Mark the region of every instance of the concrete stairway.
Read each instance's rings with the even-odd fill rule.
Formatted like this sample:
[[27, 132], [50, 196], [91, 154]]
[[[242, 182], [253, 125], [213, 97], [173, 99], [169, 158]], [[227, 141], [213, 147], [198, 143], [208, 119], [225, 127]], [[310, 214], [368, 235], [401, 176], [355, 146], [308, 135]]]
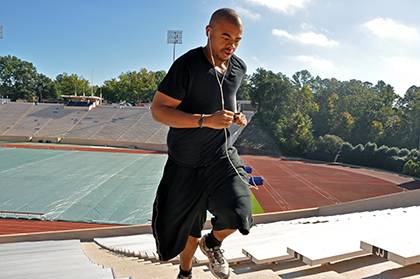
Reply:
[[[121, 255], [102, 248], [93, 242], [82, 243], [82, 248], [87, 256], [92, 261], [106, 268], [112, 268], [115, 278], [128, 277], [135, 279], [172, 279], [176, 277], [179, 269], [178, 264], [174, 263], [164, 263], [154, 262], [147, 260], [140, 259], [136, 257], [130, 257]], [[271, 270], [262, 270], [252, 271], [250, 270], [243, 274], [237, 274], [233, 271], [230, 278], [247, 279], [261, 279], [280, 278]], [[204, 265], [193, 266], [193, 273], [194, 279], [212, 279], [214, 278], [208, 269], [208, 267]]]
[[61, 279], [71, 279], [76, 277], [79, 279], [113, 279], [112, 269], [103, 269], [94, 264], [86, 257], [81, 249], [79, 240], [65, 240], [63, 241], [42, 241], [30, 242], [8, 243], [0, 245], [0, 278], [21, 279], [21, 278], [42, 279], [48, 278]]

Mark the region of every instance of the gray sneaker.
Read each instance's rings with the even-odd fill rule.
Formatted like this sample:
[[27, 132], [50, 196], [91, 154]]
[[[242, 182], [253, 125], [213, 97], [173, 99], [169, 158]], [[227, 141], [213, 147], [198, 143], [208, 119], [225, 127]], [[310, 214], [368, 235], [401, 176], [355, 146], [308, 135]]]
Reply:
[[188, 276], [187, 277], [180, 274], [177, 274], [179, 275], [175, 278], [178, 279], [192, 279], [192, 275]]
[[221, 279], [225, 279], [229, 278], [230, 274], [230, 271], [228, 262], [224, 256], [223, 257], [223, 253], [224, 251], [219, 247], [221, 246], [217, 246], [213, 248], [208, 248], [206, 245], [206, 241], [205, 243], [206, 236], [204, 236], [200, 239], [199, 246], [200, 248], [203, 253], [203, 254], [207, 256], [209, 260], [209, 268], [211, 272], [216, 278]]

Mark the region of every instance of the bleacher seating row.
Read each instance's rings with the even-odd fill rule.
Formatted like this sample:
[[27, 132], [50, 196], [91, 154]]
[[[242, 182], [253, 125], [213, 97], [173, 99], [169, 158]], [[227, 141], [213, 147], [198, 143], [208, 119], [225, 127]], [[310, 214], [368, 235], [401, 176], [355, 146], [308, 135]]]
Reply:
[[131, 107], [123, 109], [116, 107], [106, 106], [98, 107], [93, 110], [86, 110], [86, 108], [64, 106], [59, 104], [39, 104], [35, 105], [31, 103], [8, 103], [0, 105], [0, 136], [16, 136], [35, 137], [39, 140], [45, 139], [50, 140], [54, 137], [58, 139], [67, 138], [76, 138], [103, 141], [132, 142], [149, 143], [165, 145], [168, 128], [153, 120], [149, 109], [144, 107]]

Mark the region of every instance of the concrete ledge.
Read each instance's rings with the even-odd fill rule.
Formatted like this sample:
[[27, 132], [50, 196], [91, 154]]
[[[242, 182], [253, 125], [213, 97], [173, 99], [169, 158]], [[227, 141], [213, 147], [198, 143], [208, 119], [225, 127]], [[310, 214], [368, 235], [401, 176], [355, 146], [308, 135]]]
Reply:
[[126, 148], [147, 150], [154, 151], [167, 152], [167, 147], [166, 143], [158, 144], [160, 143], [148, 143], [125, 141], [119, 141], [103, 139], [94, 139], [72, 138], [67, 137], [45, 136], [36, 136], [14, 135], [0, 135], [0, 141], [13, 142], [27, 142], [40, 143], [38, 142], [47, 143], [56, 143], [78, 145], [102, 146], [113, 147]]
[[29, 142], [31, 138], [30, 136], [16, 135], [0, 135], [0, 141], [18, 142]]
[[61, 138], [52, 136], [32, 136], [30, 141], [34, 143], [39, 143], [37, 142], [46, 143], [60, 143]]
[[316, 216], [318, 215], [319, 209], [320, 208], [309, 208], [307, 209], [303, 209], [295, 210], [280, 212], [267, 213], [257, 214], [253, 215], [254, 219], [254, 222], [257, 224], [269, 223], [279, 221], [285, 221], [294, 219], [305, 218]]
[[413, 206], [420, 205], [420, 189], [412, 190], [389, 194], [387, 195], [375, 197], [354, 201], [347, 202], [334, 205], [323, 206], [318, 209], [318, 216], [326, 216], [340, 214], [352, 213], [356, 212], [378, 210]]
[[99, 146], [120, 147], [136, 149], [140, 149], [158, 151], [167, 152], [167, 148], [166, 144], [148, 143], [135, 142], [125, 141], [119, 141], [102, 139], [90, 139], [76, 138], [62, 137], [60, 143], [66, 144], [83, 145], [95, 145]]
[[22, 242], [35, 241], [56, 240], [60, 240], [79, 239], [83, 241], [93, 241], [94, 238], [102, 237], [123, 236], [134, 235], [139, 234], [152, 233], [151, 225], [147, 224], [141, 225], [121, 226], [106, 228], [81, 229], [73, 230], [46, 232], [36, 233], [16, 234], [0, 236], [0, 243], [7, 243]]

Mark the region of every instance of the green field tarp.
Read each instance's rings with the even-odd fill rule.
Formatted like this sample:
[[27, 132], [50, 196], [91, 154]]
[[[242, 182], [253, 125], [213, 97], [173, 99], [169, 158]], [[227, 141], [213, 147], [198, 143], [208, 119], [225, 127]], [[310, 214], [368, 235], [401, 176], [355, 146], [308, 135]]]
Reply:
[[33, 215], [0, 213], [0, 217], [35, 218], [45, 220], [61, 220], [83, 222], [125, 224], [144, 224], [150, 220], [154, 195], [162, 174], [167, 155], [152, 154], [137, 154], [73, 151], [0, 148], [0, 211], [27, 212], [42, 213], [42, 215]]

